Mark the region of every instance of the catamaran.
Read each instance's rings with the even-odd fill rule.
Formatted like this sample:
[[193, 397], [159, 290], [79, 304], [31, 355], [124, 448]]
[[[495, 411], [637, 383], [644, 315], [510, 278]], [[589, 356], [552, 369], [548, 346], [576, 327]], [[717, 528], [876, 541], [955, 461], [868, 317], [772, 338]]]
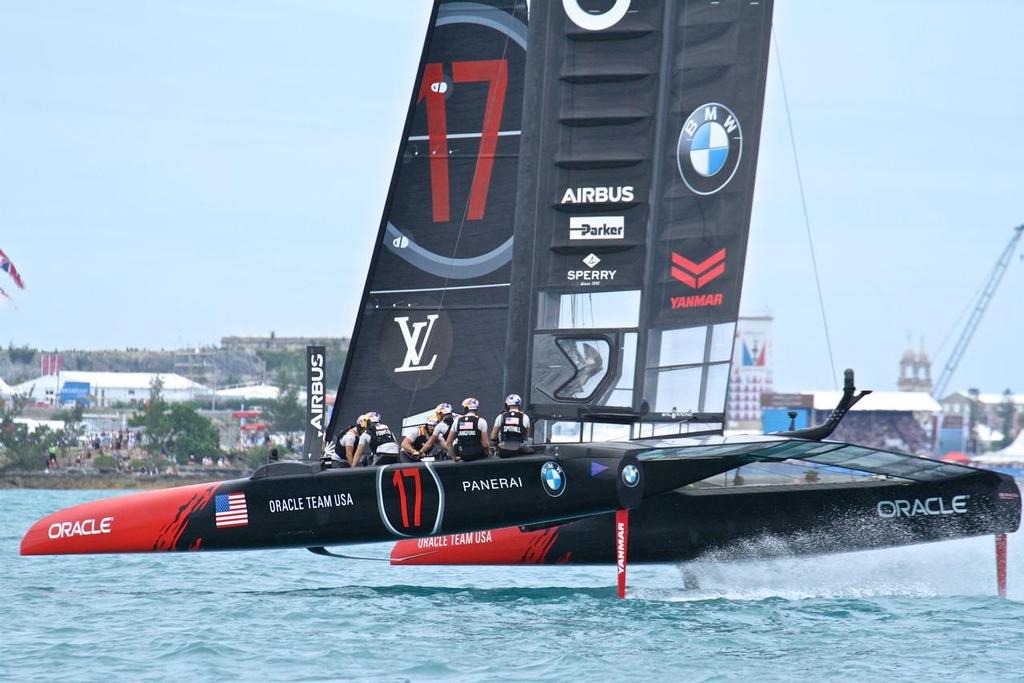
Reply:
[[[634, 562], [681, 562], [711, 554], [722, 559], [844, 552], [1015, 531], [1020, 523], [1020, 494], [1013, 479], [1002, 474], [828, 439], [849, 409], [861, 397], [848, 370], [842, 400], [825, 425], [756, 436], [724, 436], [725, 407], [751, 213], [770, 41], [772, 0], [436, 0], [432, 12], [395, 167], [335, 405], [321, 443], [332, 444], [347, 421], [371, 408], [413, 424], [438, 403], [476, 395], [485, 409], [497, 412], [506, 393], [521, 393], [534, 423], [535, 453], [515, 458], [323, 470], [319, 458], [267, 464], [248, 478], [141, 493], [76, 505], [33, 524], [21, 543], [22, 555], [303, 548], [330, 555], [327, 546], [397, 539], [392, 564], [615, 563], [622, 595], [627, 558]], [[803, 463], [814, 473], [785, 479], [755, 473], [793, 473]], [[733, 486], [712, 486], [732, 471]]]

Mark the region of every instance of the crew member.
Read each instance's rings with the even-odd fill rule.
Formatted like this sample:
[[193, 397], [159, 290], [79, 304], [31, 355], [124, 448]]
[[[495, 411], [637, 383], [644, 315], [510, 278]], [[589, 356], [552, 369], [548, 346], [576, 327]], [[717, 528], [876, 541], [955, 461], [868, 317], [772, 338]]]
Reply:
[[433, 457], [438, 460], [447, 454], [440, 445], [435, 443], [428, 451], [422, 454], [420, 451], [430, 438], [439, 421], [435, 413], [427, 418], [425, 424], [410, 429], [405, 432], [401, 446], [402, 450], [400, 457], [401, 462], [417, 462], [426, 457]]
[[354, 455], [354, 459], [357, 466], [382, 465], [393, 464], [399, 461], [399, 446], [390, 428], [382, 422], [379, 413], [372, 411], [363, 415], [361, 422], [362, 431]]
[[501, 457], [511, 457], [528, 453], [530, 449], [525, 445], [530, 434], [530, 419], [522, 410], [522, 398], [517, 394], [509, 394], [505, 400], [505, 410], [496, 417], [491, 433], [491, 439], [498, 443], [497, 454]]
[[447, 438], [452, 429], [455, 420], [458, 416], [454, 415], [452, 406], [448, 403], [441, 403], [435, 409], [438, 421], [430, 437], [419, 450], [419, 455], [422, 456], [433, 449], [437, 443], [447, 448]]
[[455, 428], [449, 431], [447, 439], [447, 448], [459, 459], [465, 461], [472, 461], [485, 458], [489, 454], [490, 442], [488, 437], [486, 420], [478, 415], [479, 401], [475, 398], [471, 397], [464, 400], [462, 405], [467, 412], [455, 421]]
[[351, 425], [346, 428], [338, 442], [338, 457], [344, 459], [344, 464], [340, 464], [341, 467], [356, 467], [355, 453], [362, 430], [360, 426], [362, 423], [365, 415], [361, 415], [357, 420], [356, 424]]

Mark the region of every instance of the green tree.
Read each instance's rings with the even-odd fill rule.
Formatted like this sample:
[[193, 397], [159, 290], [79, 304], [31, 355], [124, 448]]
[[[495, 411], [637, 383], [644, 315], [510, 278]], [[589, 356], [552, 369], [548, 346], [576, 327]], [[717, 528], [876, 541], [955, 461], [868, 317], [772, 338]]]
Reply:
[[1013, 439], [1012, 433], [1015, 414], [1015, 406], [1011, 390], [1008, 387], [1003, 393], [1003, 397], [1001, 402], [997, 409], [997, 415], [1000, 421], [1003, 438], [998, 448], [1006, 448], [1012, 443]]
[[266, 407], [273, 427], [277, 432], [301, 431], [304, 427], [305, 407], [300, 400], [298, 387], [293, 383], [289, 381], [289, 377], [284, 373], [278, 373], [275, 380], [275, 385], [279, 390], [278, 398], [268, 403]]
[[157, 377], [151, 385], [149, 399], [141, 412], [134, 415], [128, 422], [133, 426], [142, 427], [145, 435], [144, 446], [150, 454], [162, 454], [177, 457], [193, 453], [201, 457], [207, 455], [214, 456], [220, 453], [219, 434], [210, 420], [197, 412], [193, 407], [183, 404], [169, 404], [162, 398], [162, 382]]
[[44, 426], [31, 431], [26, 424], [14, 421], [22, 413], [27, 399], [17, 397], [8, 403], [0, 403], [0, 452], [3, 456], [3, 467], [19, 470], [35, 470], [45, 468], [49, 447], [65, 445], [72, 438], [64, 432], [52, 430]]

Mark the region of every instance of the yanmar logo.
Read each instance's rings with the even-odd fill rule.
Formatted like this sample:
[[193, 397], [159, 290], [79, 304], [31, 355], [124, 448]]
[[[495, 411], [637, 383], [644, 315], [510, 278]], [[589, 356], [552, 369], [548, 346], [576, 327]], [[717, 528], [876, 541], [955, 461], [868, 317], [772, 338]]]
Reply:
[[[724, 274], [726, 270], [725, 261], [727, 249], [723, 248], [703, 261], [695, 262], [676, 252], [672, 253], [671, 277], [693, 289], [701, 289]], [[724, 295], [720, 293], [711, 293], [685, 296], [674, 296], [669, 299], [673, 309], [696, 308], [703, 307], [720, 306], [723, 302]]]
[[923, 499], [903, 499], [879, 501], [876, 507], [877, 513], [880, 517], [888, 519], [900, 517], [933, 516], [963, 514], [968, 512], [967, 506], [969, 495], [957, 495], [951, 497], [948, 502], [941, 497], [931, 497]]
[[671, 274], [673, 278], [695, 289], [703, 288], [707, 284], [721, 276], [725, 271], [725, 265], [726, 249], [723, 248], [705, 260], [699, 263], [693, 262], [680, 254], [673, 252]]

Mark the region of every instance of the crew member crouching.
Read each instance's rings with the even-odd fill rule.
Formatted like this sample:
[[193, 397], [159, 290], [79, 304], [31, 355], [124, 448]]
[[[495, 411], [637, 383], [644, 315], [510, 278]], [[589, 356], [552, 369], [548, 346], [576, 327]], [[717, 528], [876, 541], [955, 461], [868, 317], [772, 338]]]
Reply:
[[435, 413], [438, 419], [438, 421], [430, 437], [418, 450], [418, 456], [422, 456], [430, 452], [438, 445], [446, 449], [448, 448], [448, 436], [457, 417], [453, 413], [452, 406], [448, 403], [440, 403], [435, 409]]
[[363, 431], [359, 438], [354, 457], [357, 466], [382, 465], [393, 464], [399, 461], [399, 446], [390, 428], [385, 424], [381, 422], [379, 413], [372, 411], [363, 416], [360, 425]]
[[361, 425], [365, 416], [361, 414], [356, 423], [347, 427], [338, 441], [337, 456], [344, 459], [344, 464], [335, 464], [335, 467], [352, 467], [356, 466], [355, 453], [361, 433]]
[[439, 420], [436, 414], [427, 418], [425, 424], [411, 429], [404, 433], [401, 449], [400, 458], [401, 462], [418, 462], [425, 458], [432, 458], [436, 460], [448, 459], [448, 455], [441, 443], [434, 443], [429, 449], [421, 453], [421, 450], [431, 438]]
[[486, 420], [478, 415], [479, 401], [471, 397], [464, 400], [462, 404], [467, 413], [456, 420], [454, 429], [449, 431], [447, 442], [448, 449], [459, 459], [465, 461], [472, 461], [482, 459], [488, 456], [490, 448], [490, 442], [488, 437]]
[[522, 400], [518, 394], [509, 394], [505, 400], [505, 410], [496, 417], [490, 438], [498, 443], [497, 453], [499, 457], [511, 457], [530, 453], [532, 450], [526, 445], [530, 434], [530, 418], [521, 410]]

